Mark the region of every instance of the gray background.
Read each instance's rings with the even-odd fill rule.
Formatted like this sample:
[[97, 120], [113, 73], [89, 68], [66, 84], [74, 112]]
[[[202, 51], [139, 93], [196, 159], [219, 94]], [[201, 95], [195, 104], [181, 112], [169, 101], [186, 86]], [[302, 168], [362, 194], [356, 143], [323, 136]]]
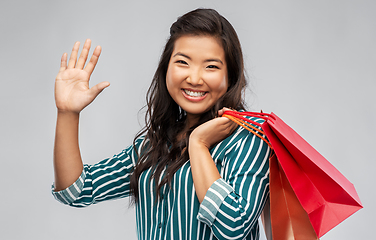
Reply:
[[376, 63], [376, 2], [363, 0], [278, 1], [49, 1], [8, 1], [2, 0], [0, 4], [0, 76], [1, 82], [0, 105], [1, 114], [0, 135], [0, 178], [1, 188], [0, 221], [0, 239], [136, 239], [134, 209], [128, 207], [128, 199], [111, 201], [84, 209], [69, 208], [55, 201], [50, 193], [50, 186], [53, 180], [52, 156], [56, 115], [53, 92], [54, 80], [59, 68], [60, 57], [65, 52], [70, 52], [74, 42], [91, 38], [94, 45], [102, 45], [103, 53], [92, 78], [92, 84], [105, 80], [112, 83], [81, 115], [80, 143], [84, 162], [93, 163], [119, 152], [130, 144], [143, 122], [143, 112], [137, 112], [145, 103], [145, 93], [149, 85], [168, 33], [169, 27], [178, 16], [197, 7], [214, 7], [231, 22], [237, 31], [243, 47], [251, 90], [246, 94], [250, 109], [276, 113], [319, 151], [354, 184], [365, 207], [325, 235], [322, 239], [373, 239], [376, 208], [373, 200], [375, 196], [374, 186], [376, 129], [375, 93]]

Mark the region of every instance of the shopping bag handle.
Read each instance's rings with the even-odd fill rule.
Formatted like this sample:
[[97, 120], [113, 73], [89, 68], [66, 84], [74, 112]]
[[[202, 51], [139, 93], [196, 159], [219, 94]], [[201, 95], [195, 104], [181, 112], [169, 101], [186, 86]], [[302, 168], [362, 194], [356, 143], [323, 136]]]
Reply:
[[233, 116], [234, 118], [242, 120], [258, 126], [261, 127], [261, 124], [252, 120], [248, 119], [242, 116], [252, 116], [250, 115], [249, 115], [242, 114], [246, 112], [239, 113], [241, 112], [231, 111], [225, 111], [222, 116]]
[[[239, 125], [251, 132], [258, 137], [268, 144], [271, 149], [273, 149], [272, 145], [270, 143], [267, 139], [262, 136], [263, 134], [265, 137], [265, 133], [261, 130], [261, 124], [252, 120], [248, 119], [242, 116], [252, 116], [259, 117], [266, 120], [267, 120], [268, 115], [270, 115], [274, 120], [274, 116], [271, 115], [270, 114], [265, 114], [265, 119], [264, 116], [261, 117], [257, 114], [253, 115], [252, 112], [243, 112], [229, 111], [225, 111], [222, 116], [228, 118]], [[253, 124], [260, 127], [260, 128], [258, 128], [252, 125]], [[260, 113], [263, 114], [265, 113]]]
[[232, 115], [236, 117], [240, 116], [244, 120], [248, 122], [251, 122], [256, 125], [260, 126], [262, 125], [254, 121], [244, 118], [242, 117], [244, 116], [248, 116], [257, 117], [266, 120], [271, 120], [269, 119], [276, 120], [275, 116], [271, 114], [260, 112], [240, 112], [229, 110], [228, 110], [223, 113], [225, 114]]

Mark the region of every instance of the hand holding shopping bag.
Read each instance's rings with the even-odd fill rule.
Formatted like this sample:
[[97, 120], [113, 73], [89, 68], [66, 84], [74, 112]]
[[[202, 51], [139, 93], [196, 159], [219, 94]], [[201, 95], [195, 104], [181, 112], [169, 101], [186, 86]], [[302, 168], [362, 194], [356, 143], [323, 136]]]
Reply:
[[[270, 160], [270, 207], [272, 234], [275, 240], [294, 239], [316, 239], [320, 237], [351, 215], [363, 207], [353, 185], [332, 165], [318, 152], [290, 127], [274, 114], [247, 112], [226, 111], [223, 115], [252, 132], [264, 140], [275, 151]], [[261, 124], [246, 118], [246, 116], [262, 118], [266, 121]]]

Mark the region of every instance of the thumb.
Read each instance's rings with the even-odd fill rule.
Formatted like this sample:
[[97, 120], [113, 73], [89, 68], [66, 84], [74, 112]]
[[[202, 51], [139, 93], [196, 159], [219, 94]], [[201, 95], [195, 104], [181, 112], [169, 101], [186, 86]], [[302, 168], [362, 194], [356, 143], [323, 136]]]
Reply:
[[91, 94], [93, 98], [94, 98], [103, 91], [103, 90], [109, 86], [110, 86], [110, 83], [106, 81], [104, 82], [98, 83], [97, 85], [93, 86], [90, 90], [90, 96]]

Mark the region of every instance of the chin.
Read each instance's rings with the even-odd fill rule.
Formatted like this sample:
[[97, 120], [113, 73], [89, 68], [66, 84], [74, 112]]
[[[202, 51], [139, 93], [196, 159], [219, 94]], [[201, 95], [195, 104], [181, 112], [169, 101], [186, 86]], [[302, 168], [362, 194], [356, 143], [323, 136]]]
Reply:
[[188, 114], [187, 115], [197, 116], [195, 117], [200, 116], [208, 112], [209, 111], [211, 110], [209, 109], [202, 110], [194, 109], [189, 109], [184, 111]]

